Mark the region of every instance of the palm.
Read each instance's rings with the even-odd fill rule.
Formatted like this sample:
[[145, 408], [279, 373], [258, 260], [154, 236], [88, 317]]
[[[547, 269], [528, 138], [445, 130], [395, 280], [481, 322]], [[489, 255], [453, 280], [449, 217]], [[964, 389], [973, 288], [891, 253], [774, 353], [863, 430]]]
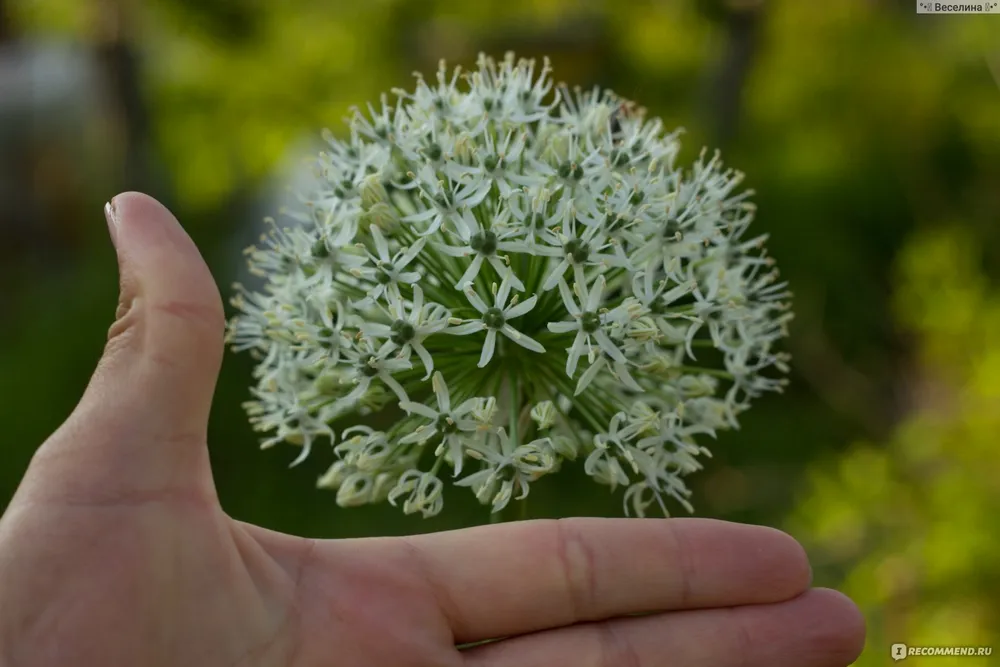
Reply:
[[[0, 658], [11, 667], [70, 665], [82, 667], [239, 667], [513, 667], [709, 665], [841, 666], [856, 657], [863, 632], [855, 607], [834, 592], [808, 591], [809, 567], [798, 544], [774, 530], [702, 520], [577, 520], [525, 522], [407, 538], [334, 541], [300, 539], [234, 521], [219, 506], [209, 471], [205, 432], [221, 351], [221, 304], [208, 271], [190, 240], [163, 207], [140, 195], [119, 196], [117, 242], [123, 274], [123, 305], [98, 371], [74, 415], [41, 447], [0, 525]], [[462, 652], [456, 644], [499, 637], [507, 639]]]
[[[5, 555], [3, 573], [21, 566], [46, 575], [16, 580], [0, 578], [6, 607], [19, 609], [17, 629], [9, 628], [26, 652], [45, 646], [44, 659], [12, 654], [10, 664], [157, 665], [329, 665], [331, 647], [335, 647], [341, 664], [452, 665], [457, 655], [447, 625], [418, 578], [407, 565], [395, 541], [335, 544], [292, 538], [231, 520], [213, 503], [166, 497], [93, 505], [45, 500], [9, 512], [3, 537], [18, 545]], [[59, 527], [57, 534], [39, 534], [39, 526]]]

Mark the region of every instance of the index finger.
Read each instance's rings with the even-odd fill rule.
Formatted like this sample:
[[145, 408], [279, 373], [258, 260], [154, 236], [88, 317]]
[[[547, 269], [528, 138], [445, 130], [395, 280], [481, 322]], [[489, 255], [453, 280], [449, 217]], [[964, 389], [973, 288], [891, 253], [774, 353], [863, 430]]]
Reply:
[[808, 587], [812, 576], [804, 550], [793, 538], [775, 529], [703, 519], [612, 519], [578, 518], [519, 522], [405, 538], [412, 555], [445, 614], [459, 643], [524, 633], [634, 613], [772, 603], [794, 598]]

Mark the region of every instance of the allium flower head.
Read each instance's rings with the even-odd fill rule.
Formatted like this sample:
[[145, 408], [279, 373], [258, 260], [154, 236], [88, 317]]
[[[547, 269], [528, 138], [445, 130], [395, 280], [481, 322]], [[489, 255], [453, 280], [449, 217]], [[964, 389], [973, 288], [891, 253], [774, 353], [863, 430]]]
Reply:
[[668, 497], [690, 509], [684, 476], [700, 468], [703, 438], [732, 427], [753, 398], [784, 385], [768, 371], [786, 372], [786, 357], [775, 349], [789, 322], [788, 295], [763, 250], [764, 237], [747, 237], [754, 212], [738, 173], [723, 168], [718, 156], [702, 156], [688, 168], [676, 165], [680, 137], [608, 91], [571, 91], [551, 83], [548, 66], [507, 56], [500, 62], [481, 56], [475, 72], [440, 69], [433, 84], [417, 76], [416, 88], [352, 116], [348, 139], [325, 136], [330, 148], [318, 156], [315, 191], [305, 194], [288, 227], [273, 224], [261, 247], [248, 249], [251, 270], [267, 279], [263, 294], [240, 289], [228, 337], [236, 350], [250, 350], [259, 362], [249, 412], [256, 428], [269, 434], [263, 446], [286, 442], [300, 447], [302, 461], [321, 437], [333, 441], [337, 461], [320, 480], [344, 507], [385, 500], [429, 517], [442, 509], [443, 477], [451, 476], [495, 512], [528, 493], [531, 483], [575, 459], [600, 484], [626, 487], [625, 509], [642, 516], [654, 501], [666, 514]]

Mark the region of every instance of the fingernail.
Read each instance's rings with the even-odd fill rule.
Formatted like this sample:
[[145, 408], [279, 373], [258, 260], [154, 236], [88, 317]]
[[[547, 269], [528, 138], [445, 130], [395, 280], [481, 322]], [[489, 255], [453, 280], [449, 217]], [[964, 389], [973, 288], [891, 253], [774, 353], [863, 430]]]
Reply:
[[117, 211], [114, 202], [114, 198], [105, 205], [104, 211], [108, 226], [112, 242], [117, 249], [117, 241], [119, 225], [117, 217]]

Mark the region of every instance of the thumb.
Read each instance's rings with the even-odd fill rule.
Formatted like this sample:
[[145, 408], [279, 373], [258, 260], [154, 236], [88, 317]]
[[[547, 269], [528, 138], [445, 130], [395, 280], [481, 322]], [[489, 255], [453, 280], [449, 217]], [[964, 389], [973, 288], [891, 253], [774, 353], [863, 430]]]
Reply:
[[114, 198], [104, 209], [118, 257], [121, 288], [116, 321], [111, 326], [105, 351], [79, 405], [64, 425], [40, 449], [31, 466], [47, 487], [95, 501], [94, 495], [123, 500], [195, 490], [212, 490], [206, 442], [206, 434], [211, 402], [223, 354], [224, 312], [218, 289], [196, 246], [164, 205], [141, 193], [125, 193]]

